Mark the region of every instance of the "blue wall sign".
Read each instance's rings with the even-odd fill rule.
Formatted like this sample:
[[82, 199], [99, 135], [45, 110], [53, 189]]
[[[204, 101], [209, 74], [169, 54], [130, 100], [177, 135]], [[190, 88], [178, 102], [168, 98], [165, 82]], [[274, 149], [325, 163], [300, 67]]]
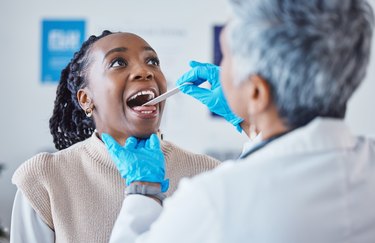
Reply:
[[62, 69], [66, 67], [75, 52], [79, 49], [85, 38], [85, 20], [42, 20], [42, 53], [41, 78], [42, 82], [54, 82], [58, 83]]
[[219, 67], [222, 58], [222, 54], [220, 46], [220, 34], [224, 26], [222, 25], [218, 25], [214, 26], [213, 44], [213, 64], [218, 65]]
[[[213, 28], [213, 64], [220, 66], [220, 65], [222, 58], [222, 54], [220, 46], [220, 34], [224, 26], [225, 25], [215, 25]], [[222, 117], [218, 115], [212, 112], [211, 111], [211, 115], [214, 117], [220, 117], [220, 118]]]

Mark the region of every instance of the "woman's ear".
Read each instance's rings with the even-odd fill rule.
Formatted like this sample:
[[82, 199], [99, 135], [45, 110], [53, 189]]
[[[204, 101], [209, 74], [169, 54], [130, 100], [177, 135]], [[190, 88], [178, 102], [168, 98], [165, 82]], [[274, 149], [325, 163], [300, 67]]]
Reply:
[[248, 85], [249, 85], [248, 89], [249, 109], [248, 111], [249, 115], [255, 115], [261, 113], [262, 113], [268, 109], [272, 102], [271, 101], [271, 92], [270, 87], [268, 84], [265, 79], [258, 75], [254, 75], [249, 78]]
[[79, 89], [77, 93], [77, 98], [81, 108], [85, 111], [93, 105], [92, 101], [91, 96], [89, 93], [89, 90], [86, 88], [82, 88], [84, 89]]

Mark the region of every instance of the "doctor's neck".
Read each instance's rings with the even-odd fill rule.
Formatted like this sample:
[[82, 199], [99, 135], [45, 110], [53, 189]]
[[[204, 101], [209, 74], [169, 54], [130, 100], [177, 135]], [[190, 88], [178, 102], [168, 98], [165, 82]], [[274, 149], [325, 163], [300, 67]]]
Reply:
[[253, 124], [249, 123], [248, 124], [248, 129], [244, 129], [244, 130], [248, 136], [250, 136], [251, 126], [255, 126], [256, 131], [258, 132], [262, 132], [262, 140], [266, 140], [275, 136], [282, 134], [291, 130], [291, 128], [287, 126], [283, 120], [279, 117], [278, 113], [275, 108], [271, 108], [261, 113], [256, 115], [256, 119], [251, 119], [249, 120], [254, 121]]

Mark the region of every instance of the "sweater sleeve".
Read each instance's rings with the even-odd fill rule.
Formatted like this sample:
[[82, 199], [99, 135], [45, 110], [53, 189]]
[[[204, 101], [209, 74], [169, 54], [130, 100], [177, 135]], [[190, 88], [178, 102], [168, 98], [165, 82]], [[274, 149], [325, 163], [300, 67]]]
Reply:
[[[47, 153], [42, 153], [44, 154], [39, 154], [24, 163], [17, 169], [12, 178], [12, 183], [16, 185], [18, 189], [22, 191], [22, 194], [26, 197], [29, 202], [31, 206], [45, 223], [52, 229], [54, 229], [53, 224], [48, 189], [45, 183], [42, 182], [46, 179], [46, 174], [51, 173], [50, 169], [51, 167], [47, 166], [48, 157], [51, 155]], [[38, 200], [32, 200], [36, 197], [34, 196], [37, 195]]]
[[35, 211], [30, 205], [27, 199], [23, 196], [22, 192], [18, 190], [15, 197], [13, 207], [12, 216], [11, 231], [10, 242], [13, 243], [34, 242], [43, 243], [53, 243], [55, 240], [55, 236], [54, 231], [47, 226]]

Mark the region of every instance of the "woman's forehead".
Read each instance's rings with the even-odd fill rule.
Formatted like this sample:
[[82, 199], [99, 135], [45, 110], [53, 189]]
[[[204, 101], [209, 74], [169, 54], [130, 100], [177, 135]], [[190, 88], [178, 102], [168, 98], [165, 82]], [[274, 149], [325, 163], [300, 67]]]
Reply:
[[130, 33], [122, 32], [124, 33], [117, 33], [111, 34], [102, 38], [94, 43], [92, 47], [92, 49], [96, 50], [100, 50], [106, 52], [114, 48], [119, 48], [119, 47], [131, 49], [133, 48], [144, 47], [150, 47], [150, 45], [143, 39], [137, 35]]

